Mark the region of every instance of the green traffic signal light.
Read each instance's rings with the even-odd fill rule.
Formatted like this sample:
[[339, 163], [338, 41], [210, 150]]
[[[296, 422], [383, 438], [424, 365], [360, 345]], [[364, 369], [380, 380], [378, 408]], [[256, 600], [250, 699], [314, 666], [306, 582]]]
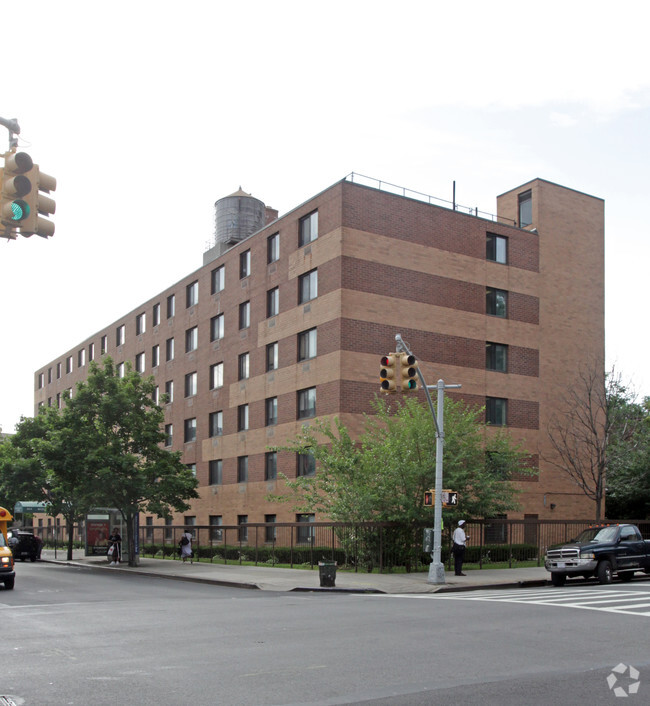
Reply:
[[23, 221], [28, 217], [30, 213], [30, 209], [28, 203], [21, 199], [16, 199], [9, 204], [11, 212], [10, 220], [17, 222]]

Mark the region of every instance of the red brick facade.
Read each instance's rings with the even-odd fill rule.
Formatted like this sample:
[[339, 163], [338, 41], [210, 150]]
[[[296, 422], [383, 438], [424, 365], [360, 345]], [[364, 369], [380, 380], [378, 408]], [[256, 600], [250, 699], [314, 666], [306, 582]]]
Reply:
[[[240, 514], [257, 523], [270, 513], [280, 521], [296, 520], [291, 508], [268, 502], [266, 497], [281, 481], [265, 479], [265, 453], [293, 437], [304, 421], [298, 419], [299, 391], [315, 388], [317, 416], [338, 416], [357, 432], [377, 390], [379, 357], [394, 349], [395, 334], [400, 332], [417, 356], [429, 385], [441, 378], [464, 385], [454, 396], [483, 407], [488, 397], [507, 399], [507, 424], [514, 438], [524, 442], [540, 471], [538, 478], [521, 480], [523, 513], [549, 518], [593, 514], [583, 495], [543, 461], [546, 426], [557, 402], [551, 391], [566, 387], [585, 358], [603, 356], [603, 201], [537, 179], [498, 198], [499, 215], [517, 221], [517, 194], [532, 190], [534, 231], [491, 221], [345, 181], [340, 182], [273, 222], [37, 371], [35, 405], [57, 404], [58, 396], [86, 377], [89, 359], [101, 360], [101, 337], [107, 336], [107, 352], [116, 363], [133, 362], [144, 352], [145, 374], [153, 374], [162, 396], [167, 382], [173, 381], [175, 399], [165, 406], [165, 423], [173, 426], [173, 448], [182, 451], [184, 463], [196, 465], [200, 496], [189, 513], [201, 525], [219, 516], [224, 524], [236, 524]], [[486, 342], [507, 346], [507, 371], [486, 370]], [[316, 210], [318, 214], [318, 238], [299, 248], [299, 219]], [[507, 239], [507, 265], [486, 260], [486, 239], [491, 234]], [[486, 293], [489, 287], [507, 292], [507, 316], [486, 314]], [[299, 335], [316, 328], [317, 356], [299, 361]], [[317, 297], [299, 304], [301, 275], [317, 272]], [[278, 455], [278, 471], [295, 478], [297, 462], [288, 454]], [[223, 412], [223, 435], [209, 437], [209, 414]], [[279, 288], [279, 313], [267, 319], [267, 292]], [[224, 338], [211, 342], [211, 318], [224, 314]], [[210, 367], [223, 361], [223, 387], [210, 389]], [[279, 234], [279, 260], [267, 263], [267, 238]], [[225, 267], [225, 289], [212, 294], [212, 271]], [[277, 422], [266, 427], [266, 399], [277, 397]], [[267, 372], [267, 346], [277, 342], [278, 368]], [[185, 352], [186, 331], [196, 326], [198, 333], [197, 350]], [[185, 397], [185, 375], [197, 372], [197, 394]], [[222, 461], [221, 483], [209, 484], [210, 462]], [[184, 443], [184, 422], [196, 418], [196, 440]], [[239, 380], [238, 358], [248, 352], [250, 377]], [[239, 329], [240, 304], [250, 303], [250, 326]], [[240, 255], [250, 249], [251, 273], [240, 278]], [[248, 405], [248, 430], [238, 431], [238, 407]], [[248, 457], [248, 481], [238, 482], [238, 457]], [[187, 308], [186, 289], [198, 280], [198, 302]], [[166, 341], [174, 338], [175, 358], [166, 361]], [[167, 317], [167, 298], [175, 295], [175, 315]], [[136, 336], [136, 318], [145, 314], [145, 330]], [[124, 325], [125, 343], [117, 346], [117, 329]], [[159, 364], [152, 368], [154, 346], [159, 346]], [[152, 315], [159, 304], [161, 320], [155, 326]]]

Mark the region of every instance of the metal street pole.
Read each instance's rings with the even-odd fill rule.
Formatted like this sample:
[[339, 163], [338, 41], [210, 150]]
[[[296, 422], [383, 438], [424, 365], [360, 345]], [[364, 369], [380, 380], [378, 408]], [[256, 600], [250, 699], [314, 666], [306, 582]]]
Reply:
[[[441, 543], [443, 471], [444, 427], [444, 389], [461, 389], [461, 384], [446, 385], [441, 378], [435, 386], [428, 386], [418, 365], [417, 373], [425, 393], [434, 422], [436, 430], [435, 494], [434, 515], [434, 544], [427, 582], [433, 584], [445, 584], [445, 578], [444, 565], [441, 560]], [[395, 339], [397, 343], [397, 352], [403, 351], [409, 354], [413, 355], [404, 342], [400, 334], [396, 334]], [[437, 404], [438, 414], [435, 412], [429, 389], [434, 389], [438, 390]]]

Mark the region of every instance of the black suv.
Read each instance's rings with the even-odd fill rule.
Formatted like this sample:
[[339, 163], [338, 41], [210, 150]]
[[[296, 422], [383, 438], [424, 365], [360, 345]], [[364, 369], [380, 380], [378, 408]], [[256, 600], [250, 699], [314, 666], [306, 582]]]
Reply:
[[9, 529], [7, 533], [8, 537], [8, 545], [11, 550], [15, 560], [19, 559], [24, 562], [27, 557], [33, 562], [40, 559], [43, 543], [40, 537], [36, 536], [31, 532], [25, 530]]

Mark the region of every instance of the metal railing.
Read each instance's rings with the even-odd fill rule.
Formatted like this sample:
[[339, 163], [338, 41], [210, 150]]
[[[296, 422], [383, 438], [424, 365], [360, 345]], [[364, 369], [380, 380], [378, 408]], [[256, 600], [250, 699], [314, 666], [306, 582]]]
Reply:
[[469, 215], [499, 223], [516, 226], [517, 224], [515, 220], [480, 210], [476, 207], [471, 207], [463, 206], [458, 203], [429, 195], [404, 187], [374, 178], [352, 172], [343, 179], [347, 181], [408, 198], [439, 206]]
[[[321, 522], [302, 523], [250, 523], [242, 525], [162, 526], [141, 526], [138, 537], [140, 556], [172, 560], [179, 560], [179, 541], [185, 530], [192, 533], [195, 558], [213, 563], [249, 563], [259, 566], [315, 567], [321, 560], [336, 560], [340, 566], [351, 570], [388, 572], [396, 570], [415, 571], [427, 569], [431, 557], [423, 551], [423, 530], [431, 524], [373, 523], [353, 524]], [[542, 565], [548, 547], [574, 539], [581, 531], [596, 524], [588, 520], [484, 519], [468, 520], [464, 528], [468, 537], [465, 564], [475, 564], [479, 569], [506, 565], [510, 567], [524, 563]], [[25, 527], [42, 538], [45, 546], [63, 549], [68, 545], [65, 526]], [[453, 527], [446, 526], [443, 537], [442, 560], [450, 565], [451, 534]], [[644, 538], [650, 539], [650, 520], [624, 520], [638, 526]], [[75, 526], [73, 538], [77, 546], [84, 546], [84, 525]], [[616, 520], [606, 520], [601, 524], [616, 524]]]

